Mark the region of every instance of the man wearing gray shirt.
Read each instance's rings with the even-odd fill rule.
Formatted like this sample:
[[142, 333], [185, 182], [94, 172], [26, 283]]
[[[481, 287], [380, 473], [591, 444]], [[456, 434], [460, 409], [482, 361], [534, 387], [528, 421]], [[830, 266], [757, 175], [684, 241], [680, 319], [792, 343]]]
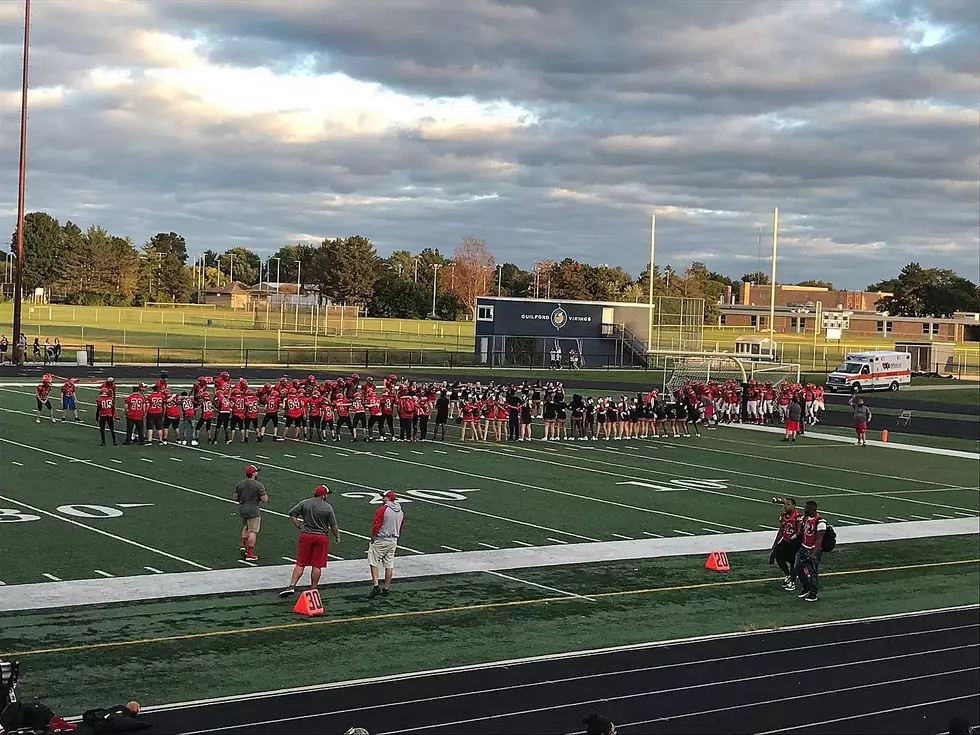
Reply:
[[327, 565], [329, 545], [328, 531], [333, 535], [336, 543], [340, 544], [340, 534], [334, 509], [326, 498], [330, 491], [325, 485], [320, 485], [315, 488], [313, 497], [303, 500], [289, 511], [290, 520], [300, 531], [297, 547], [296, 565], [293, 569], [289, 586], [278, 593], [280, 597], [288, 597], [295, 594], [297, 585], [307, 566], [311, 567], [311, 589], [317, 589], [323, 568]]
[[872, 417], [872, 412], [864, 403], [862, 398], [852, 399], [854, 428], [857, 438], [857, 445], [866, 446], [866, 439], [867, 429]]
[[783, 441], [795, 442], [797, 434], [800, 432], [802, 415], [803, 410], [799, 403], [793, 398], [787, 406], [787, 417], [785, 427], [785, 435]]
[[254, 551], [261, 521], [260, 503], [267, 503], [269, 499], [264, 485], [257, 480], [258, 469], [254, 466], [250, 465], [245, 468], [245, 478], [236, 487], [234, 493], [234, 500], [239, 503], [239, 514], [242, 520], [240, 555], [242, 560], [250, 562], [259, 560]]

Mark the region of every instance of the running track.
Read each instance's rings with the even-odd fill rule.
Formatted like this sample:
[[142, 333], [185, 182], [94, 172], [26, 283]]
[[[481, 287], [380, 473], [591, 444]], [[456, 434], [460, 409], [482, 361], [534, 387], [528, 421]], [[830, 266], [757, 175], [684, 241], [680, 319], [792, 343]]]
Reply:
[[592, 708], [611, 718], [621, 733], [759, 733], [782, 732], [831, 733], [941, 733], [952, 716], [964, 716], [974, 724], [980, 721], [980, 610], [973, 608], [857, 622], [801, 627], [788, 631], [716, 637], [704, 640], [645, 646], [393, 678], [378, 682], [341, 685], [162, 708], [146, 715], [154, 723], [153, 733], [342, 733], [351, 726], [365, 727], [371, 733], [584, 733], [579, 721]]

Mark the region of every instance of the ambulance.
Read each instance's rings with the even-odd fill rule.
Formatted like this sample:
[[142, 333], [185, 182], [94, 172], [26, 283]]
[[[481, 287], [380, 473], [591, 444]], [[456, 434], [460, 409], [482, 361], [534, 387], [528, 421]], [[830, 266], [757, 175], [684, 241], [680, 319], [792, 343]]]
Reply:
[[883, 390], [898, 391], [902, 385], [909, 385], [911, 381], [911, 355], [905, 352], [887, 351], [869, 351], [847, 354], [845, 362], [829, 375], [826, 381], [826, 387], [830, 392], [845, 391], [855, 393], [874, 390]]

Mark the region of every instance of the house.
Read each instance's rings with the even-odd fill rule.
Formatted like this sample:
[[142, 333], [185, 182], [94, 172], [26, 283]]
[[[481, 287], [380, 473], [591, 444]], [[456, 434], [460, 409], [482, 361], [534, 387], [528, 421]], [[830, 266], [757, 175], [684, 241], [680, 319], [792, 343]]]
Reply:
[[208, 304], [233, 309], [248, 309], [250, 302], [250, 296], [249, 289], [244, 285], [236, 281], [229, 285], [204, 289], [198, 292], [198, 303]]

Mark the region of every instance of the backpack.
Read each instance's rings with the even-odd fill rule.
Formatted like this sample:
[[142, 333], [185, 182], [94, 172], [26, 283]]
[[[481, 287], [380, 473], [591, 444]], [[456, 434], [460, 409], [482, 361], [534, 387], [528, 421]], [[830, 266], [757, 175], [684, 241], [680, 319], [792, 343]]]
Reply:
[[837, 539], [836, 533], [833, 527], [828, 524], [822, 539], [821, 550], [828, 553], [833, 551], [836, 547]]

